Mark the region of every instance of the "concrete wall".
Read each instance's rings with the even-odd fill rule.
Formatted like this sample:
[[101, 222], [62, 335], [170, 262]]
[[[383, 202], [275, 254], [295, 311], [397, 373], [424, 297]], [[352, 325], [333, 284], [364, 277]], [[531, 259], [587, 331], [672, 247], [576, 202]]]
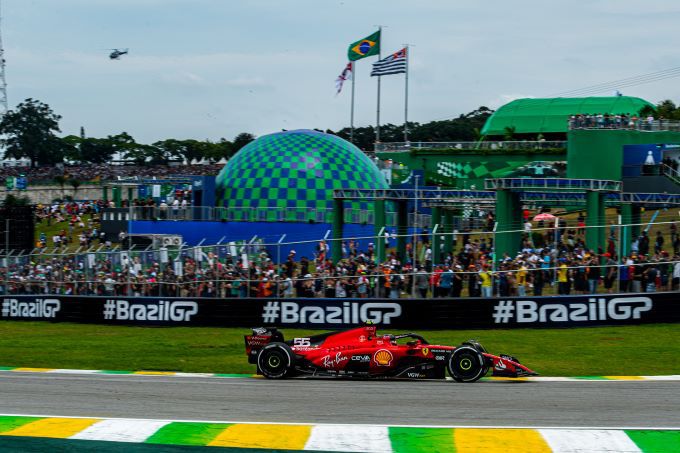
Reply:
[[[61, 199], [65, 196], [70, 196], [77, 200], [93, 200], [102, 198], [102, 186], [93, 184], [84, 184], [78, 188], [74, 195], [74, 189], [68, 184], [64, 186], [63, 193], [60, 185], [44, 185], [46, 186], [37, 185], [33, 186], [29, 184], [28, 189], [23, 191], [11, 190], [10, 193], [16, 196], [28, 196], [32, 203], [36, 204], [41, 203], [50, 203], [55, 199]], [[4, 199], [9, 192], [3, 186], [0, 190], [0, 199]]]

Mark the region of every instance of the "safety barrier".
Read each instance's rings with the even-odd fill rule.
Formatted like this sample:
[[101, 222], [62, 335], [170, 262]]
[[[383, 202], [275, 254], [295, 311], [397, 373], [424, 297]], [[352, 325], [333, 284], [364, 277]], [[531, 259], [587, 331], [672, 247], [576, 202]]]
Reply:
[[2, 298], [0, 320], [32, 320], [149, 326], [207, 326], [240, 327], [273, 326], [291, 328], [307, 328], [342, 329], [370, 321], [385, 328], [408, 329], [446, 329], [543, 328], [680, 322], [680, 312], [676, 293], [640, 293], [636, 294], [612, 294], [592, 296], [536, 297], [489, 299], [472, 298], [460, 299], [292, 299], [275, 300], [265, 299], [137, 298], [132, 297], [32, 296], [9, 296]]

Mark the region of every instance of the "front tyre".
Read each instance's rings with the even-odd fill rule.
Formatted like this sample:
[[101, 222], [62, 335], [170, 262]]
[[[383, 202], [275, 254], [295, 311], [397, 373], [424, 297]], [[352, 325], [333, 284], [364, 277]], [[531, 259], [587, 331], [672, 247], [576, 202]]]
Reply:
[[470, 345], [463, 345], [455, 349], [448, 362], [448, 371], [455, 381], [460, 382], [474, 382], [484, 376], [489, 369], [485, 366], [484, 356], [474, 347]]
[[287, 344], [278, 342], [268, 344], [259, 351], [257, 358], [257, 362], [258, 368], [264, 377], [271, 379], [277, 379], [286, 377], [291, 372], [293, 364], [293, 353], [291, 349]]

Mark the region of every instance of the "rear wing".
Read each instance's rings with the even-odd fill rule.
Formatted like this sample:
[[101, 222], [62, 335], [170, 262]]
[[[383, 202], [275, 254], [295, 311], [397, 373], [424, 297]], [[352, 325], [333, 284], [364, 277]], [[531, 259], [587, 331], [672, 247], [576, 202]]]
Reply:
[[258, 327], [260, 328], [252, 328], [252, 335], [244, 335], [246, 355], [251, 356], [252, 353], [256, 353], [264, 346], [272, 342], [284, 342], [283, 334], [275, 328]]

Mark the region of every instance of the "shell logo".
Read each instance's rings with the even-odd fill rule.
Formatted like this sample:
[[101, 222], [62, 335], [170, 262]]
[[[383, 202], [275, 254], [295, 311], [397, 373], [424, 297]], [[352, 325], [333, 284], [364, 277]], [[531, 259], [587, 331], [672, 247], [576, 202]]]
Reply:
[[378, 366], [390, 366], [393, 359], [393, 354], [389, 351], [384, 349], [380, 349], [374, 354], [373, 358]]

